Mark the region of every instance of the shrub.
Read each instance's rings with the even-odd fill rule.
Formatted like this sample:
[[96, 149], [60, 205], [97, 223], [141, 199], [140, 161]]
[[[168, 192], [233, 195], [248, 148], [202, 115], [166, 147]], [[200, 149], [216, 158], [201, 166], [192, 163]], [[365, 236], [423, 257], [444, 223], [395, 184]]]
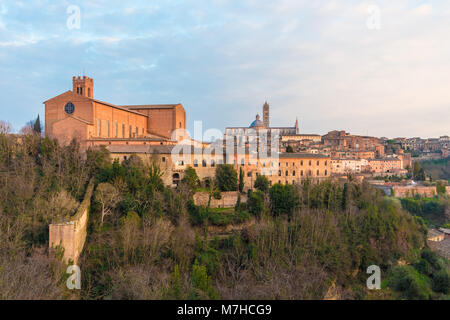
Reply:
[[237, 174], [233, 166], [229, 164], [222, 164], [217, 166], [216, 171], [216, 179], [218, 188], [222, 191], [236, 191], [238, 182], [237, 175]]

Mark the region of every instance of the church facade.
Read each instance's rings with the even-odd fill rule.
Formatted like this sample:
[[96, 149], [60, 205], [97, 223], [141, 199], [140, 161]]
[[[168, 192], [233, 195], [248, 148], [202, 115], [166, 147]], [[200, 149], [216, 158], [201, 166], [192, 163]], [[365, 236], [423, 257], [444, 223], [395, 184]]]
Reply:
[[176, 129], [186, 130], [186, 113], [182, 103], [162, 105], [131, 105], [121, 106], [98, 100], [94, 98], [94, 79], [85, 76], [72, 78], [72, 89], [44, 102], [45, 106], [45, 132], [48, 137], [58, 139], [62, 144], [67, 143], [74, 139], [78, 140], [82, 149], [86, 149], [91, 146], [108, 145], [175, 145], [179, 138], [171, 136]]

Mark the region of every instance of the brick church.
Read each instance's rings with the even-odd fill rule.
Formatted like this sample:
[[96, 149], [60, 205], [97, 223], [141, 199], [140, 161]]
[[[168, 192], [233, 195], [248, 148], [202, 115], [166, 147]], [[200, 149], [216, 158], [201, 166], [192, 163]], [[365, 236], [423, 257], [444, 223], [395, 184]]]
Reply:
[[91, 146], [107, 145], [175, 145], [180, 138], [171, 136], [176, 129], [186, 129], [186, 113], [182, 103], [162, 105], [117, 105], [94, 99], [94, 79], [85, 76], [81, 77], [74, 76], [72, 80], [74, 88], [44, 102], [45, 106], [45, 132], [48, 137], [58, 139], [63, 145], [75, 138], [79, 141], [82, 149], [86, 149]]

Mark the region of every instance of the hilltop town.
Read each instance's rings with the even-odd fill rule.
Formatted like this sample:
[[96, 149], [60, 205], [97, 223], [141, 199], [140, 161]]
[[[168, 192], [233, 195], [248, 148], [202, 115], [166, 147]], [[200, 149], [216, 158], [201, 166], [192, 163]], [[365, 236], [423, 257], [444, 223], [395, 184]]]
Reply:
[[[72, 89], [45, 101], [45, 129], [41, 130], [40, 117], [17, 134], [12, 134], [4, 122], [0, 123], [0, 278], [0, 299], [343, 299], [447, 299], [450, 291], [450, 235], [449, 136], [434, 139], [369, 137], [335, 130], [323, 135], [303, 131], [297, 118], [291, 128], [271, 124], [271, 107], [267, 101], [262, 106], [262, 115], [249, 116], [249, 126], [227, 126], [223, 134], [209, 141], [193, 138], [186, 131], [188, 112], [182, 104], [117, 105], [94, 98], [94, 79], [85, 76], [72, 78]], [[366, 283], [368, 266], [380, 268], [383, 280], [375, 290]], [[81, 268], [83, 275], [79, 282], [66, 281], [62, 275], [68, 267]]]
[[[277, 183], [297, 184], [306, 179], [320, 181], [328, 178], [366, 180], [376, 185], [390, 188], [396, 186], [398, 192], [425, 193], [433, 193], [433, 179], [439, 181], [440, 177], [421, 176], [418, 169], [414, 170], [413, 161], [445, 158], [449, 157], [450, 143], [449, 135], [433, 139], [372, 137], [353, 135], [347, 132], [334, 130], [322, 136], [314, 133], [302, 133], [298, 118], [292, 127], [282, 127], [272, 126], [270, 120], [270, 107], [266, 100], [262, 109], [263, 119], [259, 115], [246, 127], [226, 127], [224, 138], [213, 142], [193, 140], [186, 132], [187, 115], [182, 103], [159, 105], [118, 105], [94, 99], [94, 79], [87, 77], [72, 77], [72, 89], [45, 101], [45, 135], [66, 144], [75, 139], [79, 142], [82, 149], [104, 146], [110, 152], [113, 159], [126, 160], [132, 155], [137, 155], [144, 160], [155, 159], [164, 167], [163, 182], [169, 186], [175, 186], [183, 179], [185, 170], [190, 167], [194, 167], [201, 181], [210, 179], [214, 176], [216, 164], [230, 163], [238, 170], [243, 169], [245, 189], [253, 188], [256, 178], [260, 173], [266, 175], [271, 185]], [[261, 140], [266, 139], [265, 144], [273, 147], [271, 140], [277, 139], [276, 153], [266, 157], [254, 156], [250, 149], [252, 136], [259, 136]], [[176, 160], [171, 156], [176, 152], [187, 153], [180, 159]], [[193, 147], [188, 152], [186, 148], [173, 150], [181, 144]], [[230, 139], [234, 146], [231, 150], [224, 147]], [[421, 184], [412, 184], [412, 180]], [[418, 188], [423, 185], [429, 188]], [[256, 145], [263, 144], [259, 140]]]

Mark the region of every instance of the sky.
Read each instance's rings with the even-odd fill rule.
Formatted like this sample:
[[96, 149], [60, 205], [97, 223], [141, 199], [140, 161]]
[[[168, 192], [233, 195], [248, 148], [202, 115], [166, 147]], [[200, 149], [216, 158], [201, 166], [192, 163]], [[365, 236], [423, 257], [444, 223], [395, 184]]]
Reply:
[[248, 126], [259, 112], [262, 116], [262, 104], [267, 100], [271, 107], [271, 124], [275, 126], [292, 126], [298, 116], [301, 133], [324, 134], [332, 130], [343, 130], [355, 134], [391, 137], [437, 137], [450, 134], [450, 1], [381, 0], [375, 1], [337, 0], [289, 0], [267, 1], [263, 0], [121, 1], [110, 0], [70, 1], [39, 0], [15, 1], [0, 0], [0, 120], [8, 120], [16, 131], [39, 114], [44, 119], [44, 101], [72, 88], [72, 76], [85, 75], [94, 78], [94, 98], [119, 105], [182, 103], [187, 112], [188, 130], [192, 130], [194, 121], [203, 120], [203, 129], [217, 128], [223, 131], [226, 126]]

